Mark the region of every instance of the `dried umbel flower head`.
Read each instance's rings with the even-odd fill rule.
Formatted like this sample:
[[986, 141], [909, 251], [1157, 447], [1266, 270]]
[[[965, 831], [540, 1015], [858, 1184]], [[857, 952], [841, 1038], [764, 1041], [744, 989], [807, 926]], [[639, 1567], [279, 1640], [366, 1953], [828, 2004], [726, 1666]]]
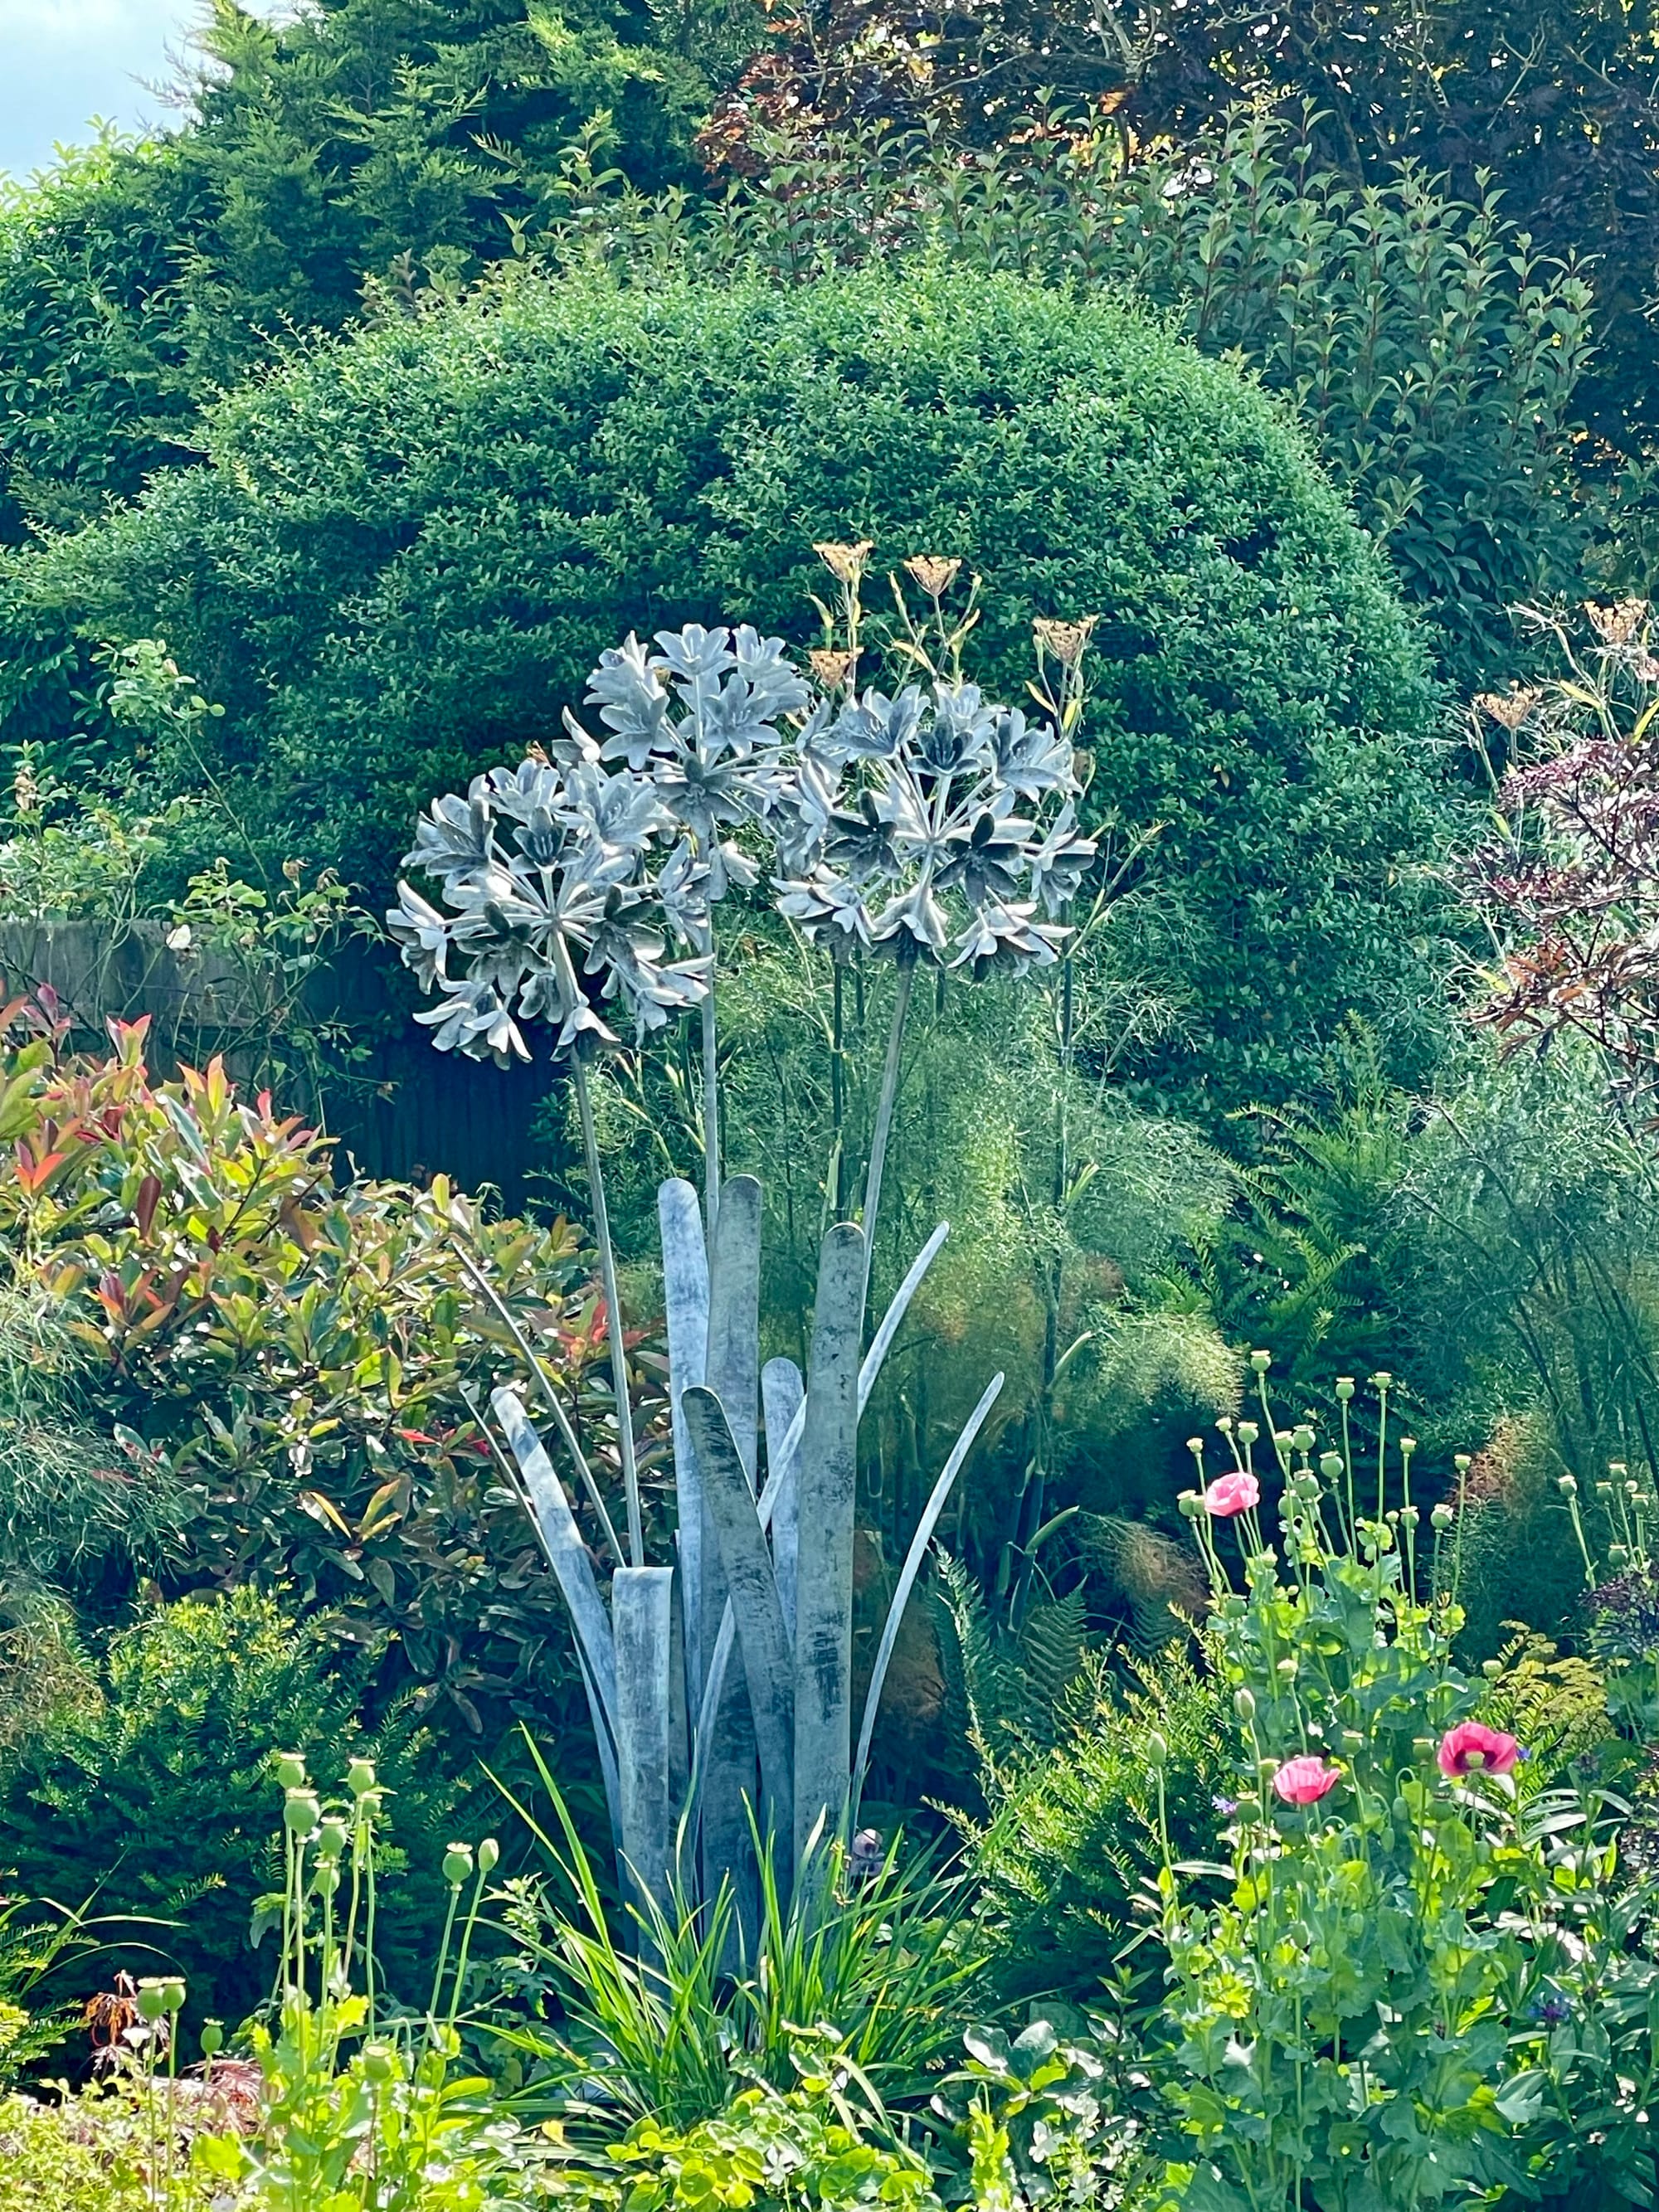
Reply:
[[830, 648], [818, 648], [810, 652], [808, 658], [813, 677], [822, 689], [832, 692], [843, 687], [848, 680], [853, 666], [853, 655], [848, 652]]
[[961, 559], [917, 556], [904, 562], [906, 570], [922, 590], [935, 599], [942, 597], [954, 581], [962, 566]]
[[814, 543], [813, 549], [839, 582], [849, 587], [856, 586], [863, 575], [869, 555], [873, 549], [873, 540], [864, 539], [850, 544], [830, 541]]
[[1607, 645], [1615, 647], [1629, 644], [1648, 614], [1647, 599], [1631, 596], [1608, 605], [1592, 601], [1584, 601], [1584, 611], [1599, 638]]
[[1039, 617], [1033, 622], [1034, 636], [1040, 651], [1051, 653], [1061, 666], [1070, 670], [1079, 665], [1097, 617], [1091, 616], [1073, 622]]
[[1513, 732], [1523, 725], [1538, 704], [1542, 695], [1536, 688], [1516, 686], [1506, 694], [1482, 693], [1476, 695], [1474, 704], [1505, 730]]

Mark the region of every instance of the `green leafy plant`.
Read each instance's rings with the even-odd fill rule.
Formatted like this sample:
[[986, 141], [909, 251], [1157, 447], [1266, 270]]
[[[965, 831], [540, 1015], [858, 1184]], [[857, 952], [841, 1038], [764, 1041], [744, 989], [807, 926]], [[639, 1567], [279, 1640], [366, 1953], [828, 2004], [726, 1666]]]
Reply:
[[1144, 2119], [1145, 2081], [1134, 2079], [1131, 2042], [1120, 2027], [1101, 2018], [1057, 2022], [1040, 2014], [1015, 2038], [994, 2027], [973, 2029], [965, 2036], [966, 2062], [947, 2078], [934, 2104], [953, 2123], [950, 2147], [966, 2154], [971, 2200], [981, 2212], [1018, 2212], [1054, 2203], [1089, 2205], [1108, 2212], [1152, 2202], [1160, 2166]]
[[867, 2140], [867, 2124], [824, 2080], [788, 2093], [758, 2085], [738, 2091], [723, 2112], [682, 2130], [648, 2116], [637, 2121], [599, 2158], [559, 2166], [556, 2194], [576, 2203], [629, 2207], [629, 2212], [693, 2212], [693, 2208], [727, 2208], [735, 2212], [758, 2203], [798, 2212], [817, 2206], [827, 2212], [866, 2204], [921, 2208], [938, 2205], [927, 2165], [913, 2149]]
[[744, 2084], [789, 2092], [810, 2076], [875, 2118], [924, 2094], [930, 2067], [955, 2043], [957, 2022], [980, 1975], [983, 1952], [964, 1916], [964, 1889], [928, 1864], [861, 1837], [854, 1848], [820, 1838], [813, 1880], [783, 1896], [769, 1851], [759, 1854], [761, 1910], [753, 1949], [732, 1945], [736, 1914], [729, 1887], [698, 1909], [672, 1893], [666, 1907], [647, 1897], [629, 1905], [623, 1935], [551, 1774], [537, 1753], [540, 1779], [558, 1820], [556, 1838], [520, 1808], [575, 1911], [558, 1911], [538, 1885], [518, 1889], [507, 1921], [515, 1948], [508, 1987], [534, 1987], [554, 1997], [563, 2017], [557, 2033], [507, 2022], [497, 2030], [534, 2068], [524, 2094], [587, 2139], [645, 2119], [682, 2130], [718, 2114]]
[[377, 1828], [386, 1794], [370, 1760], [352, 1761], [339, 1799], [323, 1800], [311, 1785], [304, 1759], [283, 1753], [273, 1762], [283, 1790], [282, 1890], [271, 1905], [283, 1929], [276, 2025], [254, 2024], [251, 2046], [264, 2083], [258, 2130], [251, 2138], [205, 2138], [194, 2146], [195, 2164], [226, 2181], [252, 2185], [258, 2202], [275, 2212], [470, 2212], [520, 2203], [515, 2125], [493, 2108], [485, 2080], [460, 2073], [455, 2021], [483, 1887], [500, 1856], [492, 1838], [472, 1850], [453, 1844], [443, 1856], [447, 1905], [426, 2014], [399, 2021], [388, 2014], [377, 1978]]
[[[1571, 2109], [1573, 2059], [1609, 1982], [1645, 1992], [1653, 1974], [1641, 1934], [1648, 1908], [1617, 1879], [1617, 1809], [1593, 1789], [1555, 1788], [1521, 1763], [1525, 1747], [1482, 1717], [1484, 1689], [1455, 1666], [1459, 1516], [1449, 1504], [1424, 1516], [1412, 1499], [1413, 1438], [1398, 1437], [1398, 1491], [1389, 1477], [1386, 1376], [1376, 1455], [1359, 1466], [1347, 1438], [1352, 1385], [1339, 1386], [1340, 1443], [1321, 1453], [1310, 1421], [1279, 1427], [1265, 1387], [1268, 1355], [1255, 1353], [1262, 1418], [1224, 1423], [1234, 1466], [1185, 1498], [1216, 1591], [1208, 1651], [1237, 1715], [1240, 1754], [1231, 1866], [1177, 1864], [1168, 1847], [1158, 1881], [1174, 1994], [1159, 2078], [1192, 2147], [1182, 2203], [1231, 2209], [1268, 2195], [1297, 2204], [1414, 2207], [1477, 2188], [1523, 2188], [1551, 2166], [1552, 2148], [1531, 2131], [1547, 2088]], [[1221, 1903], [1194, 1904], [1182, 1891], [1194, 1873], [1231, 1883]], [[1277, 1536], [1261, 1520], [1267, 1476], [1281, 1492]], [[1240, 1591], [1223, 1556], [1237, 1533], [1244, 1571]], [[1587, 2104], [1608, 2094], [1593, 2063], [1581, 2084]], [[1551, 2056], [1552, 2034], [1576, 2023]]]
[[423, 1972], [437, 1897], [423, 1868], [463, 1792], [453, 1763], [405, 1708], [375, 1725], [362, 1713], [375, 1650], [342, 1653], [325, 1616], [301, 1620], [276, 1601], [247, 1586], [223, 1598], [188, 1598], [153, 1610], [111, 1638], [99, 1665], [83, 1659], [80, 1675], [0, 1757], [0, 1858], [33, 1893], [95, 1898], [109, 1966], [153, 1974], [157, 1955], [176, 1963], [190, 1985], [191, 2031], [206, 2014], [237, 2021], [256, 2007], [270, 1975], [250, 1936], [258, 1900], [270, 1887], [268, 1841], [274, 1792], [262, 1747], [276, 1736], [329, 1759], [375, 1751], [398, 1796], [387, 1850], [393, 1875], [380, 1933], [385, 1960], [402, 1990]]
[[125, 2084], [106, 2084], [48, 2105], [19, 2094], [0, 2098], [0, 2161], [6, 2191], [15, 2203], [32, 2205], [39, 2212], [82, 2212], [94, 2203], [107, 2212], [155, 2212], [159, 2203], [168, 2212], [211, 2212], [223, 2186], [208, 2175], [176, 2166], [170, 2178], [171, 2197], [161, 2196], [152, 2160], [153, 2134], [142, 2103]]
[[[37, 1008], [31, 1037], [17, 1021], [0, 1064], [1, 1116], [12, 1148], [0, 1168], [0, 1216], [25, 1280], [42, 1286], [80, 1362], [80, 1418], [116, 1435], [111, 1498], [127, 1501], [132, 1559], [149, 1563], [163, 1539], [191, 1555], [192, 1576], [284, 1582], [393, 1657], [388, 1694], [415, 1682], [441, 1696], [470, 1732], [561, 1695], [540, 1655], [559, 1601], [535, 1570], [535, 1540], [512, 1486], [503, 1487], [472, 1409], [476, 1396], [523, 1363], [511, 1328], [530, 1335], [601, 1466], [613, 1446], [595, 1382], [609, 1354], [601, 1310], [568, 1226], [486, 1220], [441, 1177], [423, 1192], [393, 1183], [337, 1183], [332, 1146], [316, 1131], [239, 1094], [220, 1064], [157, 1083], [145, 1068], [145, 1024], [118, 1029], [112, 1058], [78, 1060]], [[502, 1307], [484, 1299], [461, 1262], [487, 1263]]]
[[[1145, 1945], [1144, 1901], [1163, 1862], [1160, 1820], [1182, 1856], [1201, 1856], [1214, 1830], [1214, 1801], [1231, 1786], [1224, 1701], [1217, 1688], [1177, 1651], [1169, 1650], [1116, 1676], [1095, 1660], [1051, 1723], [1051, 1740], [1007, 1738], [979, 1772], [987, 1809], [977, 1819], [961, 1814], [979, 1891], [978, 1916], [992, 1952], [991, 1972], [1005, 1997], [1084, 2004], [1156, 2005], [1158, 1959]], [[1155, 1768], [1149, 1747], [1156, 1739], [1166, 1747], [1165, 1761]]]

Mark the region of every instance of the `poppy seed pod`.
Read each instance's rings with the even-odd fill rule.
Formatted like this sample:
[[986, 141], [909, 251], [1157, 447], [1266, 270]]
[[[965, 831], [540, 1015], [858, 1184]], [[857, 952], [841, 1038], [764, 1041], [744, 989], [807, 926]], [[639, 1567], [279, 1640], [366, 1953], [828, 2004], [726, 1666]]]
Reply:
[[203, 2022], [199, 2038], [200, 2046], [204, 2057], [211, 2060], [223, 2048], [224, 2032], [222, 2021], [209, 2018]]
[[302, 1839], [313, 1834], [319, 1826], [321, 1817], [319, 1802], [314, 1792], [294, 1787], [287, 1791], [283, 1813], [284, 1826], [289, 1833]]
[[376, 1771], [373, 1762], [366, 1759], [354, 1759], [349, 1765], [345, 1779], [346, 1788], [355, 1798], [361, 1799], [375, 1790], [376, 1783]]
[[447, 1848], [442, 1859], [442, 1871], [445, 1881], [452, 1887], [459, 1887], [465, 1882], [472, 1869], [473, 1860], [471, 1848], [464, 1843], [452, 1843]]
[[303, 1758], [298, 1753], [281, 1753], [275, 1755], [274, 1766], [276, 1781], [285, 1790], [303, 1788], [307, 1780], [307, 1771]]
[[1258, 1375], [1265, 1374], [1272, 1364], [1272, 1354], [1264, 1349], [1251, 1352], [1249, 1361], [1250, 1368]]
[[362, 2065], [364, 2075], [372, 2083], [383, 2084], [391, 2081], [396, 2075], [396, 2055], [392, 2046], [382, 2041], [371, 2041], [364, 2045], [362, 2053]]
[[1354, 1378], [1347, 1376], [1338, 1376], [1335, 1384], [1335, 1395], [1340, 1402], [1346, 1403], [1352, 1401], [1355, 1394], [1356, 1385]]

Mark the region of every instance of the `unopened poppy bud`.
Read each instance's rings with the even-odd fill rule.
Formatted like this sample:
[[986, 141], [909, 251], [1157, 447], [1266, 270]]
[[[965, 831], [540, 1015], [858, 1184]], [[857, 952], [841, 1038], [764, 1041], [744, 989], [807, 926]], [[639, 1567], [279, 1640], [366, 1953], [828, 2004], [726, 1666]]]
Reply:
[[493, 1872], [500, 1859], [501, 1855], [499, 1843], [491, 1836], [483, 1839], [478, 1847], [477, 1860], [479, 1872], [486, 1877]]
[[284, 1826], [291, 1835], [303, 1838], [313, 1833], [320, 1823], [320, 1809], [314, 1792], [299, 1789], [290, 1789], [286, 1795], [283, 1814]]
[[1496, 1659], [1488, 1659], [1482, 1662], [1481, 1672], [1487, 1680], [1497, 1680], [1502, 1672], [1502, 1663]]
[[442, 1872], [446, 1881], [453, 1887], [458, 1887], [465, 1881], [472, 1869], [472, 1853], [470, 1846], [462, 1843], [452, 1843], [447, 1849], [442, 1860]]
[[1241, 1686], [1234, 1694], [1233, 1704], [1236, 1715], [1241, 1723], [1249, 1723], [1255, 1719], [1256, 1710], [1256, 1702], [1251, 1691], [1248, 1686]]
[[274, 1766], [276, 1781], [285, 1790], [304, 1787], [307, 1779], [303, 1757], [296, 1753], [281, 1753], [275, 1755]]
[[1154, 1730], [1149, 1732], [1146, 1740], [1147, 1763], [1156, 1771], [1161, 1771], [1167, 1765], [1169, 1754], [1167, 1742], [1161, 1734]]
[[1276, 1673], [1286, 1681], [1294, 1681], [1298, 1673], [1298, 1664], [1295, 1657], [1287, 1657], [1277, 1662]]
[[210, 2059], [222, 2049], [224, 2041], [224, 2032], [222, 2021], [209, 2018], [202, 2023], [199, 2039], [200, 2046], [204, 2057]]

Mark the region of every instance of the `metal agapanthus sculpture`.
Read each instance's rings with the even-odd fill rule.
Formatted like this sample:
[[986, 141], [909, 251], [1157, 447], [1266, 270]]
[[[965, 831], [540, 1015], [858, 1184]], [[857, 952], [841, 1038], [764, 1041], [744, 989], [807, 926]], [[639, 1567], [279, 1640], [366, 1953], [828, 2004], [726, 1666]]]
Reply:
[[[439, 1047], [507, 1062], [530, 1056], [524, 1028], [540, 1026], [570, 1066], [581, 1121], [611, 1341], [619, 1449], [629, 1521], [625, 1558], [581, 1448], [528, 1342], [489, 1282], [475, 1278], [517, 1340], [617, 1559], [604, 1595], [562, 1483], [514, 1389], [494, 1394], [503, 1469], [523, 1487], [570, 1612], [623, 1868], [642, 1893], [734, 1884], [741, 1924], [755, 1881], [750, 1810], [782, 1849], [781, 1886], [801, 1878], [821, 1838], [855, 1812], [888, 1662], [940, 1512], [1002, 1387], [993, 1378], [941, 1469], [903, 1565], [854, 1737], [851, 1617], [858, 1423], [899, 1326], [947, 1231], [941, 1224], [907, 1273], [879, 1328], [866, 1329], [870, 1255], [911, 981], [925, 962], [975, 975], [1052, 964], [1067, 933], [1060, 916], [1095, 850], [1077, 830], [1071, 708], [1038, 724], [958, 680], [854, 696], [814, 690], [789, 664], [780, 640], [695, 625], [605, 653], [586, 691], [599, 732], [572, 714], [550, 750], [429, 807], [406, 864], [436, 880], [434, 902], [403, 884], [388, 924], [405, 960], [440, 1002], [421, 1016]], [[823, 1240], [808, 1365], [760, 1358], [761, 1190], [751, 1176], [720, 1180], [714, 1022], [719, 902], [765, 881], [787, 920], [833, 951], [892, 956], [898, 980], [860, 1222], [832, 1225]], [[612, 1240], [588, 1086], [591, 1056], [617, 1044], [624, 1012], [640, 1040], [693, 1008], [703, 1019], [705, 1195], [677, 1179], [659, 1190], [677, 1508], [675, 1567], [647, 1565]], [[687, 1814], [702, 1848], [682, 1850]]]

